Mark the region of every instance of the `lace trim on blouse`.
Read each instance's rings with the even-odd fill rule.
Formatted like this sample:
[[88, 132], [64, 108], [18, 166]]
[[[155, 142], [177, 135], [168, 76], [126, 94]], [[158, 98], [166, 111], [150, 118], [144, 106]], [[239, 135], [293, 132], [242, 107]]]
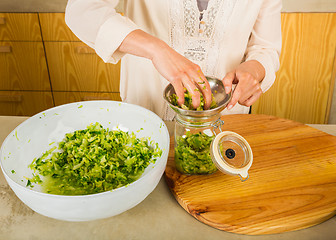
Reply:
[[199, 11], [196, 0], [171, 0], [169, 13], [170, 15], [170, 44], [172, 48], [192, 61], [200, 66], [204, 74], [208, 76], [216, 76], [216, 71], [220, 47], [220, 43], [223, 38], [226, 28], [226, 26], [232, 13], [237, 0], [210, 0], [208, 3], [207, 9], [201, 12]]

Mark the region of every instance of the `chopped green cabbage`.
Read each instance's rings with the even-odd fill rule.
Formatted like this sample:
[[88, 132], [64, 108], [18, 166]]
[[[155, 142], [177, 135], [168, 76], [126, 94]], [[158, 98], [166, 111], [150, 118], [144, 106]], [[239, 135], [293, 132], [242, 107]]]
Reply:
[[207, 174], [214, 173], [217, 169], [215, 165], [212, 161], [210, 153], [210, 145], [215, 136], [209, 136], [201, 132], [192, 134], [191, 132], [186, 132], [186, 136], [181, 136], [177, 138], [175, 149], [175, 161], [177, 170], [182, 173], [189, 174]]
[[[186, 110], [195, 110], [193, 107], [192, 104], [192, 99], [191, 95], [188, 91], [184, 93], [185, 102], [180, 107], [178, 104], [178, 98], [176, 94], [173, 94], [169, 96], [169, 100], [173, 105], [183, 109]], [[205, 103], [203, 95], [201, 93], [200, 100], [200, 105], [196, 110], [197, 111], [203, 111], [204, 109], [204, 105]], [[217, 104], [213, 95], [212, 93], [212, 101], [210, 105], [210, 109], [216, 108], [217, 106]]]
[[[156, 159], [162, 155], [162, 151], [157, 144], [147, 138], [137, 138], [133, 132], [124, 132], [120, 130], [113, 130], [105, 129], [98, 123], [89, 125], [86, 130], [80, 130], [66, 134], [64, 140], [59, 143], [59, 147], [54, 147], [47, 151], [40, 157], [34, 160], [29, 166], [34, 172], [33, 178], [28, 179], [28, 185], [32, 186], [32, 183], [41, 184], [43, 192], [61, 195], [82, 195], [98, 193], [118, 188], [130, 184], [139, 178], [149, 164], [156, 161]], [[38, 177], [43, 175], [43, 178]]]

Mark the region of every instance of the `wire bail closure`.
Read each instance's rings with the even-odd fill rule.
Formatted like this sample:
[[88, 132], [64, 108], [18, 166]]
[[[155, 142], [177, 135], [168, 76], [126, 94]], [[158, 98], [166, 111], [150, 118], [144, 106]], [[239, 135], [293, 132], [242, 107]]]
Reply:
[[215, 136], [217, 135], [215, 130], [218, 129], [219, 129], [220, 132], [222, 132], [222, 126], [224, 125], [224, 121], [223, 120], [219, 118], [219, 119], [215, 121], [215, 122], [211, 124], [212, 128], [213, 128], [212, 131]]

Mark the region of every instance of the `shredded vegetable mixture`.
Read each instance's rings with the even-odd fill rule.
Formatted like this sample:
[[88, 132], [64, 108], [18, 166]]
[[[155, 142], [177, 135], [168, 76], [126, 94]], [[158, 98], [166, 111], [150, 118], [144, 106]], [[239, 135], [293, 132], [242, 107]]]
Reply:
[[[169, 101], [175, 106], [176, 106], [185, 110], [195, 110], [192, 105], [192, 99], [191, 94], [187, 91], [188, 92], [184, 93], [185, 102], [180, 107], [178, 104], [178, 98], [176, 94], [173, 94], [169, 96]], [[203, 95], [201, 93], [200, 100], [200, 105], [196, 110], [196, 111], [200, 111], [204, 110], [204, 105], [205, 103]], [[212, 101], [210, 107], [210, 109], [216, 108], [217, 106], [217, 104], [213, 95], [212, 93]]]
[[175, 161], [177, 170], [183, 173], [190, 174], [209, 174], [215, 172], [217, 169], [212, 161], [210, 153], [210, 145], [215, 136], [209, 136], [203, 133], [195, 133], [187, 132], [185, 136], [182, 136], [177, 139], [175, 150]]
[[[162, 151], [157, 144], [147, 138], [137, 138], [134, 133], [105, 129], [98, 123], [89, 125], [86, 130], [80, 130], [66, 134], [64, 140], [59, 143], [59, 147], [54, 147], [46, 152], [39, 158], [33, 160], [29, 167], [34, 170], [35, 174], [28, 181], [27, 186], [33, 186], [33, 183], [41, 185], [43, 192], [61, 195], [81, 195], [92, 194], [112, 190], [129, 184], [138, 179], [142, 174], [148, 165], [162, 155]], [[43, 175], [43, 181], [40, 179]]]

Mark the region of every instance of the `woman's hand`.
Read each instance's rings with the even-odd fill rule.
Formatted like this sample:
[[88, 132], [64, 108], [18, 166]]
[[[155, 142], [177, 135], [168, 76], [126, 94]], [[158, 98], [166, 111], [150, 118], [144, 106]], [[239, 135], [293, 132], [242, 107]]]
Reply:
[[184, 95], [185, 89], [188, 90], [192, 97], [192, 104], [195, 109], [200, 105], [200, 94], [202, 93], [204, 97], [205, 103], [204, 109], [209, 109], [212, 99], [210, 86], [199, 66], [195, 64], [175, 51], [164, 43], [162, 43], [158, 50], [153, 54], [152, 61], [155, 67], [160, 73], [164, 77], [172, 84], [174, 88], [178, 98], [178, 104], [181, 105], [184, 103]]
[[262, 92], [260, 85], [260, 81], [261, 82], [265, 76], [265, 70], [263, 66], [259, 62], [255, 60], [251, 60], [242, 63], [234, 70], [226, 74], [222, 81], [224, 85], [226, 94], [230, 93], [232, 89], [232, 84], [237, 84], [235, 90], [233, 91], [231, 100], [228, 104], [227, 109], [229, 110], [233, 108], [237, 102], [242, 105], [249, 107], [261, 96]]
[[166, 78], [174, 87], [178, 100], [178, 104], [181, 105], [184, 103], [184, 93], [187, 89], [192, 97], [192, 104], [195, 109], [200, 105], [200, 94], [203, 94], [205, 102], [204, 109], [209, 109], [212, 99], [210, 86], [199, 66], [195, 64], [168, 46], [165, 42], [146, 33], [140, 30], [135, 30], [128, 35], [120, 46], [119, 51], [132, 54], [138, 56], [145, 57], [151, 60], [154, 66], [162, 76]]

